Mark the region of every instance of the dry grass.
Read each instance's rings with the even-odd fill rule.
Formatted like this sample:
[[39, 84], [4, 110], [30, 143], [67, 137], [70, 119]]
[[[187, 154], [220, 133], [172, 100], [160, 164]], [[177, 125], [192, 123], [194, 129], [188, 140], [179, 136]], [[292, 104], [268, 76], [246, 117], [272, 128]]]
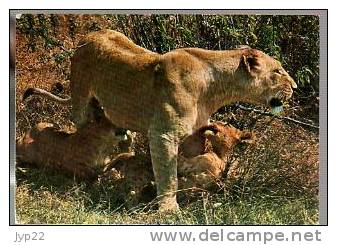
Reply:
[[[118, 200], [115, 186], [108, 183], [99, 183], [91, 184], [75, 181], [72, 176], [66, 176], [51, 169], [42, 169], [26, 168], [17, 170], [16, 210], [18, 222], [23, 224], [60, 223], [92, 223], [96, 224], [107, 223], [129, 223], [202, 224], [318, 224], [318, 187], [319, 149], [318, 132], [298, 125], [240, 110], [233, 106], [226, 106], [214, 115], [213, 119], [226, 121], [239, 128], [253, 130], [258, 137], [253, 145], [238, 147], [232, 155], [230, 172], [232, 177], [224, 176], [223, 182], [219, 183], [221, 189], [216, 193], [203, 192], [190, 195], [179, 195], [182, 210], [181, 214], [160, 217], [152, 208], [143, 205], [129, 209], [125, 200]], [[33, 98], [25, 103], [21, 103], [21, 96], [26, 89], [33, 86], [53, 90], [55, 82], [62, 82], [65, 86], [65, 91], [60, 92], [61, 96], [69, 95], [68, 84], [71, 52], [82, 36], [93, 30], [101, 28], [112, 28], [126, 33], [138, 43], [149, 48], [154, 45], [155, 40], [146, 40], [142, 32], [151, 32], [153, 36], [155, 31], [146, 27], [140, 31], [144, 18], [136, 24], [137, 17], [86, 15], [77, 16], [71, 15], [54, 17], [56, 16], [33, 16], [36, 33], [23, 26], [28, 24], [22, 21], [17, 32], [16, 45], [16, 125], [17, 137], [37, 122], [45, 121], [57, 124], [61, 127], [70, 127], [70, 108], [57, 105], [40, 98]], [[297, 92], [285, 111], [286, 115], [294, 117], [304, 117], [318, 122], [318, 100], [308, 95], [306, 100], [302, 98], [303, 94]], [[160, 36], [170, 47], [175, 47], [172, 42], [177, 40], [175, 46], [194, 45], [193, 40], [188, 40], [188, 18], [179, 24], [187, 27], [174, 37]], [[147, 151], [146, 140], [141, 136], [137, 150]], [[215, 203], [221, 203], [221, 207], [215, 208]]]

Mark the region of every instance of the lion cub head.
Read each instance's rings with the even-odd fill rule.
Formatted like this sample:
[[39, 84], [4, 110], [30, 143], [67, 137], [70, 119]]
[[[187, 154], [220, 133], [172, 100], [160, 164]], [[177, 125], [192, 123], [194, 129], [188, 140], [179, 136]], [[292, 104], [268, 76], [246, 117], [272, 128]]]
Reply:
[[226, 167], [228, 157], [236, 145], [240, 143], [250, 143], [255, 139], [253, 133], [245, 130], [241, 130], [221, 122], [215, 122], [207, 126], [201, 128], [191, 135], [186, 138], [180, 146], [179, 151], [180, 159], [178, 165], [178, 172], [186, 174], [200, 174], [202, 173], [208, 175], [213, 178], [220, 178]]
[[206, 139], [206, 152], [214, 152], [220, 159], [224, 160], [235, 146], [240, 143], [249, 143], [253, 142], [255, 136], [252, 132], [245, 130], [240, 130], [230, 125], [226, 124], [222, 122], [215, 122], [210, 125], [202, 128], [199, 132], [204, 134]]
[[246, 142], [250, 143], [254, 139], [254, 135], [250, 132], [246, 130], [241, 130], [222, 122], [218, 121], [212, 123], [209, 125], [202, 127], [196, 131], [191, 135], [187, 136], [182, 142], [179, 147], [179, 154], [186, 158], [190, 158], [198, 156], [208, 152], [213, 152], [218, 155], [221, 159], [228, 154], [233, 147], [237, 144], [241, 142]]

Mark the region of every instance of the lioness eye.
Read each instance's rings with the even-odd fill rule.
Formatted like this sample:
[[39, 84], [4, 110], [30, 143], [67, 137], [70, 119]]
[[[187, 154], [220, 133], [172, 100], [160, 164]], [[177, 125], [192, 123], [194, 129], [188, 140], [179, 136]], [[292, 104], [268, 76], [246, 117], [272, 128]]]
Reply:
[[274, 72], [280, 74], [281, 74], [281, 70], [279, 69], [275, 69]]

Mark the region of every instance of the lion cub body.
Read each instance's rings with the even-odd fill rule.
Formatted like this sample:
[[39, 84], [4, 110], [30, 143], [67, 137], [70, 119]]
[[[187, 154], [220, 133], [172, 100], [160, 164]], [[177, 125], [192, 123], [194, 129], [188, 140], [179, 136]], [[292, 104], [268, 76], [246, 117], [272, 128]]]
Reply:
[[105, 119], [103, 119], [98, 122], [89, 122], [75, 132], [64, 131], [58, 130], [52, 123], [40, 123], [30, 130], [17, 140], [16, 148], [18, 161], [28, 163], [35, 164], [39, 166], [49, 165], [56, 166], [80, 178], [97, 178], [97, 174], [95, 167], [103, 166], [109, 149], [111, 150], [113, 145], [117, 144], [123, 136], [115, 136], [115, 126]]

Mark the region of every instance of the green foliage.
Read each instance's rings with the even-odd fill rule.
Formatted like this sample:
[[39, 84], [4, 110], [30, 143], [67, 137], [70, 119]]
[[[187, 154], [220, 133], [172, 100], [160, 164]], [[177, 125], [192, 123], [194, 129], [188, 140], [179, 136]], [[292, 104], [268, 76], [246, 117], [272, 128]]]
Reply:
[[54, 38], [52, 37], [49, 23], [57, 24], [55, 16], [51, 17], [51, 20], [47, 19], [45, 15], [41, 14], [40, 14], [36, 16], [28, 14], [27, 15], [23, 15], [19, 22], [18, 20], [17, 26], [18, 30], [26, 34], [30, 40], [29, 44], [29, 48], [33, 50], [34, 51], [35, 50], [37, 45], [36, 40], [39, 36], [43, 39], [44, 43], [44, 48], [49, 49], [53, 48], [55, 46], [59, 46], [60, 42]]
[[311, 83], [311, 78], [313, 75], [313, 73], [308, 66], [304, 66], [304, 67], [296, 72], [296, 76], [300, 85], [304, 86]]
[[[167, 52], [173, 49], [183, 47], [196, 47], [221, 50], [233, 48], [238, 45], [247, 45], [259, 49], [280, 60], [291, 75], [299, 81], [301, 86], [313, 86], [317, 91], [319, 86], [319, 16], [256, 15], [154, 15], [105, 15], [100, 17], [110, 23], [108, 27], [122, 32], [143, 47], [161, 53]], [[32, 15], [26, 14], [18, 22], [18, 29], [31, 39], [31, 49], [36, 48], [35, 39], [41, 36], [47, 49], [60, 44], [53, 36], [50, 30], [59, 27], [58, 15]], [[70, 15], [69, 20], [69, 35], [74, 38], [79, 29], [80, 24], [76, 15]], [[95, 21], [90, 21], [88, 25], [87, 31], [95, 31], [106, 27]]]
[[122, 26], [121, 31], [132, 38], [136, 43], [154, 51], [161, 53], [169, 51], [175, 48], [184, 47], [197, 47], [209, 49], [216, 49], [220, 50], [233, 48], [238, 45], [247, 45], [259, 49], [280, 60], [293, 77], [300, 81], [301, 86], [313, 85], [317, 90], [319, 81], [319, 20], [318, 16], [275, 16], [267, 15], [263, 16], [253, 15], [237, 15], [233, 16], [229, 15], [224, 16], [220, 15], [153, 15], [149, 16], [135, 15], [119, 15], [110, 17], [120, 20], [117, 25], [111, 28], [116, 29]]

